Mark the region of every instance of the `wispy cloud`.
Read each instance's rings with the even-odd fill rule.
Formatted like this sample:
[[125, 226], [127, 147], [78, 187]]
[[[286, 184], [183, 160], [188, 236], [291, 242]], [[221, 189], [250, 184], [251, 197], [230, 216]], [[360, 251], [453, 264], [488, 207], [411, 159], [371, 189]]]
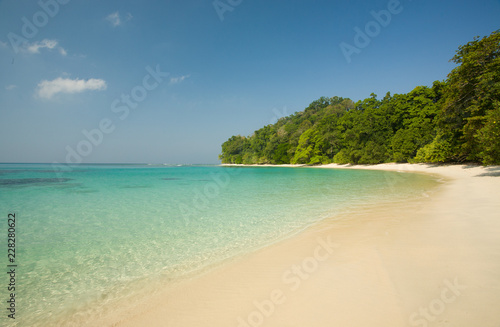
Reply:
[[178, 84], [182, 82], [186, 79], [190, 77], [190, 75], [185, 75], [178, 77], [174, 77], [170, 78], [170, 82], [168, 83], [173, 84]]
[[0, 41], [0, 46], [1, 48], [5, 48], [9, 45], [5, 42]]
[[119, 26], [121, 24], [120, 15], [119, 17], [119, 12], [114, 12], [106, 17], [106, 21], [107, 19], [111, 24], [114, 27]]
[[45, 48], [50, 50], [54, 49], [58, 49], [59, 53], [64, 56], [68, 55], [67, 54], [67, 51], [63, 48], [60, 46], [58, 46], [58, 42], [55, 40], [44, 39], [41, 41], [31, 43], [27, 43], [25, 44], [23, 49], [27, 52], [32, 54], [36, 54], [40, 53], [40, 49], [44, 49]]
[[105, 81], [101, 79], [90, 79], [86, 80], [63, 78], [59, 77], [51, 81], [45, 80], [41, 81], [37, 86], [36, 94], [41, 98], [50, 99], [54, 96], [60, 93], [69, 93], [67, 94], [80, 93], [86, 91], [102, 91], [106, 89], [107, 85]]
[[14, 89], [18, 86], [16, 85], [12, 84], [5, 87], [5, 89], [9, 91]]
[[107, 22], [108, 20], [112, 26], [115, 27], [122, 25], [123, 23], [132, 19], [134, 17], [129, 13], [127, 13], [123, 19], [121, 17], [119, 12], [117, 10], [116, 12], [109, 14], [106, 18]]
[[45, 48], [52, 49], [56, 47], [58, 43], [58, 41], [45, 39], [39, 42], [35, 42], [31, 44], [27, 44], [27, 46], [26, 48], [28, 52], [33, 53], [37, 53], [41, 52], [38, 50], [41, 48]]

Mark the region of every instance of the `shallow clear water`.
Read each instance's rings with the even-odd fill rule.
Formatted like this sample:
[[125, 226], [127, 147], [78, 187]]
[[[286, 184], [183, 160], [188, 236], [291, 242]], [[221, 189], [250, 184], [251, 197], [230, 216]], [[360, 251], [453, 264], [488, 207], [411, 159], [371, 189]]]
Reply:
[[[122, 165], [83, 165], [56, 174], [50, 165], [0, 164], [0, 203], [3, 220], [0, 232], [7, 237], [7, 213], [16, 213], [17, 312], [16, 323], [21, 326], [54, 325], [61, 317], [74, 315], [84, 320], [99, 313], [102, 304], [133, 296], [139, 289], [178, 278], [223, 260], [269, 244], [299, 231], [315, 222], [361, 205], [419, 197], [437, 184], [434, 178], [424, 175], [377, 171], [266, 167], [170, 166]], [[6, 298], [6, 291], [1, 291], [2, 298]], [[8, 321], [3, 314], [0, 322]], [[5, 276], [3, 285], [9, 284]], [[7, 254], [2, 260], [7, 264]]]

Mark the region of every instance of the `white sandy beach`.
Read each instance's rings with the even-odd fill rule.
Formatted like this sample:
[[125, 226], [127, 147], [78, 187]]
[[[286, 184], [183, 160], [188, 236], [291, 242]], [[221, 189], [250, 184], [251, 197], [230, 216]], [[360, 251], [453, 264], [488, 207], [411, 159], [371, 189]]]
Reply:
[[467, 326], [500, 327], [498, 308], [500, 301], [500, 167], [410, 165], [406, 164], [385, 164], [373, 166], [349, 166], [327, 165], [320, 168], [376, 169], [437, 174], [446, 181], [427, 197], [410, 202], [364, 208], [347, 216], [324, 221], [292, 238], [232, 261], [201, 276], [180, 283], [173, 288], [159, 292], [131, 311], [116, 313], [103, 323], [116, 326], [197, 326], [238, 327], [273, 326], [277, 327], [364, 326], [374, 327], [403, 326]]

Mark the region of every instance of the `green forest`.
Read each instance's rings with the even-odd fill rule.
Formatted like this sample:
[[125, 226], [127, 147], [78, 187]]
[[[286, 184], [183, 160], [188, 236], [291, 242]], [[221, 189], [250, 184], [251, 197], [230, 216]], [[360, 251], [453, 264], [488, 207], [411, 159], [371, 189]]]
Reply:
[[347, 98], [337, 97], [323, 97], [311, 103], [305, 110], [280, 119], [275, 124], [264, 126], [249, 136], [233, 136], [222, 144], [222, 152], [219, 157], [223, 163], [250, 164], [325, 164], [330, 163], [373, 164], [389, 162], [429, 163], [474, 162], [486, 165], [500, 164], [500, 29], [487, 36], [476, 38], [465, 45], [460, 46], [451, 60], [457, 65], [448, 75], [446, 80], [434, 82], [432, 86], [418, 86], [406, 94], [387, 94], [380, 100], [373, 92], [368, 98], [355, 102]]

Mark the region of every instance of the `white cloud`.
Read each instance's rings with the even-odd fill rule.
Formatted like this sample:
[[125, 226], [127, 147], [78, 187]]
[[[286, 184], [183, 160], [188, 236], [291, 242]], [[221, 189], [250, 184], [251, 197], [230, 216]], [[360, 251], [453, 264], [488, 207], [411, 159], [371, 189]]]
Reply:
[[63, 78], [59, 77], [51, 81], [45, 80], [41, 81], [37, 86], [37, 95], [41, 98], [47, 99], [51, 99], [55, 95], [59, 93], [80, 93], [86, 91], [93, 91], [91, 90], [101, 91], [106, 89], [107, 85], [105, 81], [101, 79], [90, 79], [86, 80]]
[[18, 85], [14, 85], [12, 84], [7, 86], [6, 85], [5, 89], [10, 91], [11, 90], [15, 89], [17, 86]]
[[5, 48], [6, 48], [8, 44], [5, 42], [0, 41], [0, 47]]
[[106, 21], [107, 19], [111, 24], [114, 27], [119, 26], [121, 23], [119, 12], [114, 12], [106, 17]]
[[111, 24], [114, 28], [115, 27], [122, 25], [125, 22], [130, 20], [134, 17], [129, 13], [127, 13], [123, 22], [119, 12], [117, 10], [116, 12], [109, 14], [106, 18]]
[[67, 54], [66, 50], [58, 45], [58, 42], [55, 40], [43, 39], [42, 41], [30, 43], [26, 43], [24, 49], [26, 51], [30, 53], [35, 54], [40, 53], [40, 49], [46, 48], [51, 50], [52, 49], [57, 48], [59, 51], [61, 55], [66, 56]]
[[31, 53], [39, 53], [39, 49], [41, 48], [45, 48], [52, 49], [57, 46], [58, 42], [54, 40], [51, 40], [45, 39], [39, 42], [35, 42], [31, 44], [27, 44], [26, 47], [27, 51]]
[[177, 84], [182, 82], [186, 79], [190, 77], [190, 75], [183, 75], [185, 76], [175, 77], [170, 78], [170, 84]]

